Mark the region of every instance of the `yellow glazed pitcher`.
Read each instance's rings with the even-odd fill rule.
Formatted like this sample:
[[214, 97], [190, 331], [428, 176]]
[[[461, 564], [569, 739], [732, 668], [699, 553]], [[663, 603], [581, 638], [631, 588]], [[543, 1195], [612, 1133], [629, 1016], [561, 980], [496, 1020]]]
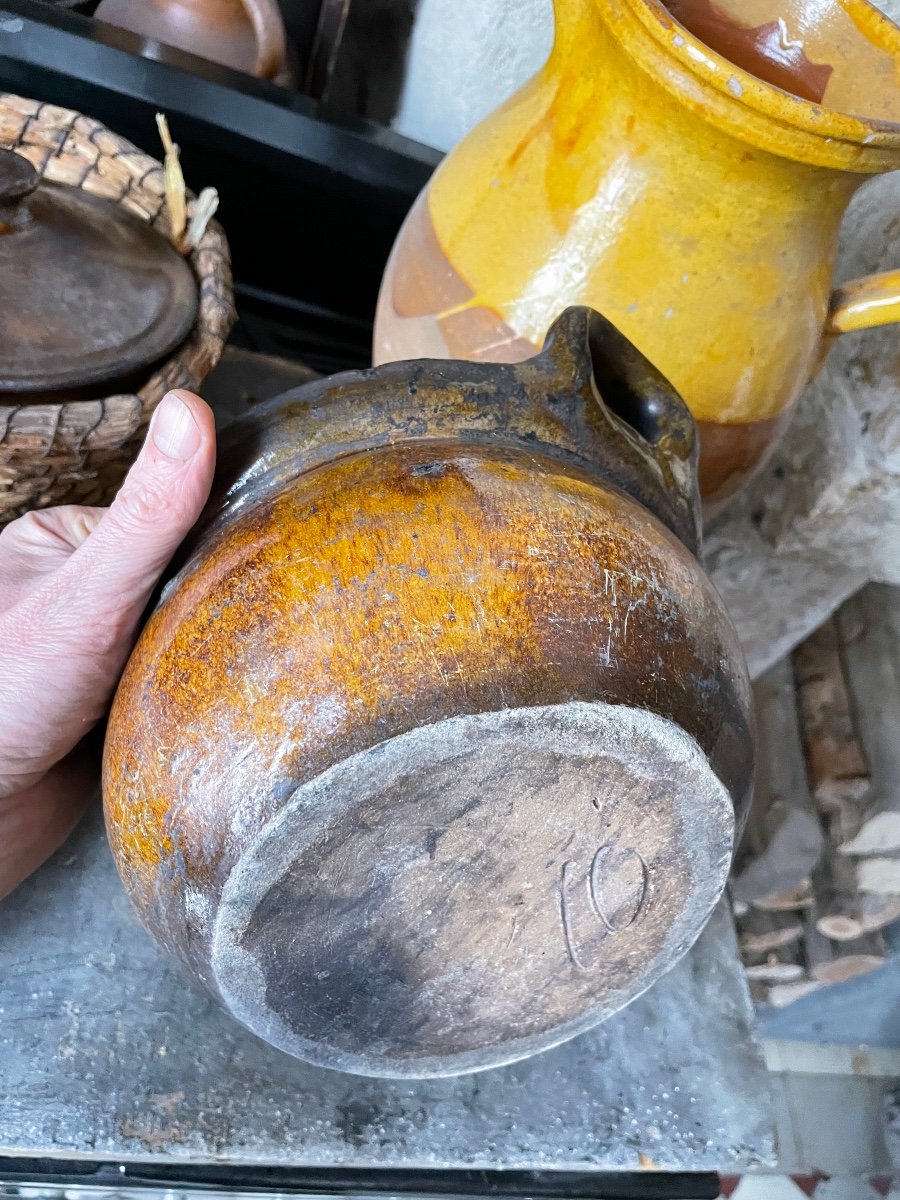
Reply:
[[864, 0], [610, 0], [555, 0], [556, 40], [542, 72], [472, 132], [445, 160], [407, 218], [391, 256], [382, 286], [375, 329], [375, 362], [426, 356], [511, 361], [531, 356], [556, 315], [569, 304], [589, 304], [616, 324], [681, 392], [701, 427], [701, 489], [709, 502], [723, 499], [758, 465], [834, 334], [900, 321], [900, 270], [832, 289], [832, 272], [842, 214], [865, 177], [900, 167], [900, 29]]

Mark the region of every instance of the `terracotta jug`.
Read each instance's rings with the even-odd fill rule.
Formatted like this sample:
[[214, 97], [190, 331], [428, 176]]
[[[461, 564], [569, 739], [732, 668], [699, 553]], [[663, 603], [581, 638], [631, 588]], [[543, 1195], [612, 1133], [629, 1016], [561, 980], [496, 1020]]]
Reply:
[[868, 176], [900, 167], [900, 30], [864, 0], [819, 4], [800, 0], [657, 0], [555, 0], [556, 39], [549, 61], [537, 76], [465, 138], [441, 165], [399, 234], [382, 286], [375, 331], [375, 362], [423, 356], [513, 361], [531, 356], [551, 318], [569, 303], [587, 303], [606, 315], [672, 380], [700, 424], [700, 491], [712, 502], [726, 497], [762, 459], [834, 334], [900, 320], [900, 271], [832, 290], [832, 271], [841, 218], [852, 195]]
[[95, 12], [96, 18], [138, 34], [166, 46], [171, 46], [235, 69], [273, 81], [287, 72], [287, 55], [284, 23], [276, 0], [102, 0]]
[[427, 1076], [470, 1071], [523, 1057], [587, 1029], [637, 996], [693, 944], [724, 887], [753, 772], [749, 685], [734, 629], [698, 561], [694, 426], [680, 399], [624, 338], [595, 313], [573, 308], [557, 321], [540, 356], [522, 365], [408, 362], [314, 382], [256, 409], [225, 438], [217, 490], [184, 565], [165, 588], [128, 664], [110, 715], [104, 766], [105, 811], [117, 867], [138, 911], [159, 942], [241, 1023], [283, 1051], [321, 1065], [372, 1075]]

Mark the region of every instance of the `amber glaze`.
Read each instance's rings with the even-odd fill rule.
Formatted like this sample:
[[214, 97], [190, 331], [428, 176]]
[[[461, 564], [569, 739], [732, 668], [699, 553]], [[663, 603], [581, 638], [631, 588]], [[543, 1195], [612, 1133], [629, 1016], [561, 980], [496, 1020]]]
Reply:
[[540, 357], [522, 365], [410, 362], [316, 382], [259, 409], [225, 439], [215, 493], [175, 580], [168, 584], [128, 664], [110, 718], [103, 777], [106, 814], [116, 864], [139, 912], [161, 943], [240, 1020], [282, 1049], [325, 1065], [374, 1074], [446, 1074], [516, 1059], [588, 1027], [644, 989], [693, 942], [724, 885], [735, 831], [745, 814], [753, 759], [749, 691], [740, 648], [723, 607], [696, 559], [697, 519], [694, 428], [683, 403], [625, 340], [595, 314], [573, 309], [560, 318]]
[[532, 81], [467, 136], [445, 160], [411, 212], [392, 253], [380, 294], [374, 348], [376, 363], [421, 355], [511, 362], [530, 356], [555, 313], [571, 303], [587, 303], [609, 317], [662, 370], [686, 400], [701, 428], [701, 489], [708, 500], [723, 499], [761, 459], [822, 354], [822, 336], [900, 320], [900, 272], [830, 291], [839, 224], [850, 198], [867, 176], [900, 166], [900, 30], [863, 0], [826, 5], [770, 0], [671, 0], [681, 24], [659, 0], [556, 0], [556, 40], [548, 63]]

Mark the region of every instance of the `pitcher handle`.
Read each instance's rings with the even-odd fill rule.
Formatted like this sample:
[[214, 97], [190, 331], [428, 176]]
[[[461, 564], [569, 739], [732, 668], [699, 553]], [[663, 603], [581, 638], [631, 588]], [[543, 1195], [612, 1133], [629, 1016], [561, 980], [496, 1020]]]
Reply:
[[252, 24], [257, 47], [256, 59], [252, 72], [259, 77], [272, 80], [282, 67], [286, 57], [286, 34], [283, 19], [276, 0], [242, 0], [245, 11]]
[[900, 270], [893, 270], [850, 281], [836, 288], [832, 295], [826, 330], [827, 334], [836, 335], [900, 322]]

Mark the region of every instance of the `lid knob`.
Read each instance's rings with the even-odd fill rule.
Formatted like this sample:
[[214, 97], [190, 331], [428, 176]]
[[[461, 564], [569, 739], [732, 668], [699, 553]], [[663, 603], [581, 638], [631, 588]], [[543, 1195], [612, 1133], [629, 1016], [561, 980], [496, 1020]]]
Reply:
[[13, 205], [33, 192], [39, 184], [39, 174], [29, 161], [20, 155], [10, 150], [0, 150], [0, 205]]

